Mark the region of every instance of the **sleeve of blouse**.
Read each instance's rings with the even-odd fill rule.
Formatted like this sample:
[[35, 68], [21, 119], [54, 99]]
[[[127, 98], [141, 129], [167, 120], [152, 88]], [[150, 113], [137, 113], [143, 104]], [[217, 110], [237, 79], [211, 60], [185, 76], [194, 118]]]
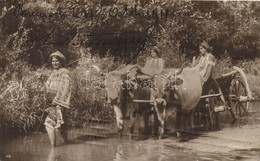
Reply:
[[63, 72], [61, 75], [59, 82], [58, 89], [57, 93], [53, 101], [53, 103], [59, 105], [63, 107], [69, 108], [70, 106], [71, 90], [72, 90], [71, 85], [72, 87], [71, 80], [71, 79], [68, 73], [67, 72]]
[[145, 64], [143, 68], [149, 68], [149, 67], [151, 63], [150, 61], [152, 60], [148, 59], [145, 63]]
[[159, 74], [163, 71], [165, 62], [164, 59], [160, 59], [162, 58], [158, 59], [158, 66], [157, 67], [159, 68], [155, 69], [156, 70], [155, 74]]
[[207, 60], [206, 64], [205, 69], [202, 70], [205, 70], [203, 78], [204, 78], [204, 81], [207, 81], [209, 77], [212, 73], [213, 68], [215, 65], [215, 57], [213, 55], [209, 55], [207, 59]]
[[159, 66], [160, 64], [159, 69], [162, 70], [165, 68], [165, 60], [164, 59], [160, 59], [160, 63]]

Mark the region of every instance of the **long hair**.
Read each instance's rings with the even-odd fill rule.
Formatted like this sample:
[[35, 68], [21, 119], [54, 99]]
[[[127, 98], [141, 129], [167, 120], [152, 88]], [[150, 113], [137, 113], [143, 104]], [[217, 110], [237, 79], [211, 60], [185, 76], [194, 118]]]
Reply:
[[151, 48], [151, 52], [154, 51], [159, 58], [162, 56], [158, 48], [158, 47], [155, 46]]
[[205, 41], [204, 41], [199, 45], [202, 47], [205, 49], [206, 49], [207, 52], [210, 53], [213, 51], [212, 47]]

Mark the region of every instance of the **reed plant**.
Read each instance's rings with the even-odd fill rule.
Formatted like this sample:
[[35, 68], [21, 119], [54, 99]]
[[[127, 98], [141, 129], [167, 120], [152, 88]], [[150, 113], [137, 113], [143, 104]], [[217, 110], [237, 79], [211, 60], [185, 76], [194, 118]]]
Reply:
[[[85, 57], [80, 60], [79, 64], [76, 68], [69, 70], [71, 71], [71, 75], [73, 79], [73, 91], [72, 106], [70, 111], [70, 115], [69, 119], [72, 125], [75, 126], [79, 125], [87, 126], [88, 123], [92, 121], [99, 122], [112, 122], [114, 119], [114, 114], [113, 110], [110, 105], [106, 103], [106, 92], [104, 86], [105, 76], [103, 75], [111, 71], [116, 69], [119, 65], [119, 63], [114, 63], [112, 58], [97, 59], [93, 58], [92, 59]], [[108, 62], [110, 62], [108, 66]]]
[[33, 73], [32, 69], [26, 64], [21, 63], [17, 68], [18, 70], [19, 66], [22, 70], [13, 71], [13, 73], [9, 75], [5, 73], [5, 74], [1, 75], [1, 97], [0, 101], [1, 107], [0, 116], [1, 114], [0, 126], [6, 129], [16, 129], [20, 131], [28, 132], [28, 130], [33, 129], [37, 129], [42, 121], [44, 115], [45, 101], [44, 86], [38, 78], [38, 74], [35, 70]]
[[260, 80], [259, 82], [260, 74], [260, 59], [256, 59], [252, 61], [247, 61], [242, 63], [242, 67], [243, 67], [246, 73], [250, 89], [251, 89], [252, 93], [254, 99], [259, 101], [260, 99]]

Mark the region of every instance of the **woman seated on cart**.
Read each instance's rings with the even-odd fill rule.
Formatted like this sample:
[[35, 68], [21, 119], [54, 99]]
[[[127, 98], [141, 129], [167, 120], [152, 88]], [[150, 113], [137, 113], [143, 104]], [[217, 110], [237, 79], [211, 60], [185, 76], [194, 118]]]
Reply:
[[150, 57], [151, 56], [146, 62], [144, 66], [144, 67], [139, 66], [139, 68], [142, 74], [144, 74], [150, 76], [156, 76], [154, 75], [159, 74], [163, 71], [165, 64], [164, 58], [163, 60], [161, 57], [161, 55], [159, 49], [155, 46], [151, 49], [150, 53]]
[[199, 48], [200, 52], [200, 56], [198, 60], [194, 62], [193, 61], [193, 65], [198, 68], [199, 68], [199, 72], [202, 78], [203, 92], [203, 94], [207, 94], [205, 93], [209, 91], [208, 90], [212, 88], [217, 89], [220, 94], [220, 98], [223, 103], [225, 103], [225, 100], [221, 90], [218, 85], [216, 81], [215, 81], [212, 76], [214, 65], [215, 67], [216, 61], [214, 56], [212, 53], [212, 47], [205, 41], [204, 41], [200, 44]]
[[202, 84], [203, 84], [209, 79], [211, 79], [212, 75], [213, 68], [215, 65], [215, 58], [212, 54], [212, 47], [210, 47], [206, 41], [204, 41], [200, 44], [199, 48], [200, 54], [199, 59], [194, 62], [193, 63], [194, 66], [198, 68], [199, 68], [199, 72], [202, 78]]
[[[110, 74], [118, 75], [123, 76], [125, 76], [130, 73], [127, 73], [134, 68], [136, 68], [139, 70], [139, 74], [137, 75], [137, 79], [150, 79], [156, 75], [161, 73], [163, 71], [165, 64], [165, 60], [161, 58], [161, 55], [159, 49], [155, 46], [151, 48], [150, 52], [150, 56], [146, 61], [144, 66], [141, 66], [137, 64], [135, 65], [128, 65], [123, 67], [118, 70], [111, 72]], [[133, 72], [134, 74], [133, 75], [137, 74], [134, 72]]]

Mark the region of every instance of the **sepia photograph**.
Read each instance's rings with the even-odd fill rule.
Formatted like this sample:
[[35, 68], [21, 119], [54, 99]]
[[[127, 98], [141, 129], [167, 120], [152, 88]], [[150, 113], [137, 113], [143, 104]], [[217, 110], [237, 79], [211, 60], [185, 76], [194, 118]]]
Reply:
[[260, 1], [218, 0], [62, 0], [0, 0], [0, 161], [260, 161]]

